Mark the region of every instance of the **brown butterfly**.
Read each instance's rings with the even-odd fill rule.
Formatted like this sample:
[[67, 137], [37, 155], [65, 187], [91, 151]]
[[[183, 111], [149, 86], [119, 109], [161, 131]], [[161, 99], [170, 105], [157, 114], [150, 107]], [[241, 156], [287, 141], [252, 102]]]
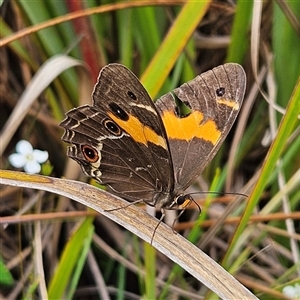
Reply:
[[[93, 104], [81, 106], [67, 112], [66, 117], [60, 124], [65, 130], [62, 140], [71, 144], [68, 148], [67, 155], [79, 163], [84, 173], [107, 187], [108, 191], [130, 202], [138, 202], [143, 201], [147, 204], [161, 209], [163, 218], [166, 209], [176, 209], [184, 211], [193, 199], [190, 195], [183, 193], [203, 170], [215, 155], [232, 126], [241, 107], [244, 95], [246, 82], [245, 72], [239, 64], [229, 63], [215, 68], [200, 75], [158, 99], [154, 104], [147, 92], [137, 77], [128, 69], [124, 66], [119, 64], [109, 64], [101, 70], [92, 95]], [[182, 113], [182, 105], [188, 108], [188, 113]]]

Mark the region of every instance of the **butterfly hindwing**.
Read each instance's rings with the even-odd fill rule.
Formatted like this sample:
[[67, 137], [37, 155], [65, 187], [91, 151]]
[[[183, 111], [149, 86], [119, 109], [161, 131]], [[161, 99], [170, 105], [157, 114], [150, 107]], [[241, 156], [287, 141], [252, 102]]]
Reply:
[[[184, 191], [191, 183], [203, 170], [208, 163], [212, 160], [232, 126], [241, 107], [245, 89], [245, 74], [243, 69], [239, 64], [230, 63], [215, 68], [198, 76], [194, 79], [184, 84], [172, 92], [163, 96], [156, 102], [156, 106], [162, 118], [167, 134], [173, 163], [175, 182], [175, 189], [179, 191]], [[179, 114], [177, 105], [174, 100], [177, 99], [191, 110], [187, 115], [183, 116]]]

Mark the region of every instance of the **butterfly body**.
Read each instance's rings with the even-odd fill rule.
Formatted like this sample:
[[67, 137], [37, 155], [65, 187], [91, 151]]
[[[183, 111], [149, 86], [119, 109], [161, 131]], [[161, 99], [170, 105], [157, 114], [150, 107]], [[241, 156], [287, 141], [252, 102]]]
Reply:
[[[241, 66], [234, 64], [225, 64], [198, 76], [193, 80], [163, 96], [154, 104], [143, 86], [135, 75], [124, 66], [117, 64], [109, 64], [101, 70], [92, 95], [93, 105], [86, 105], [73, 109], [66, 114], [66, 119], [60, 124], [65, 130], [63, 140], [71, 144], [68, 148], [68, 156], [77, 161], [85, 174], [92, 177], [107, 187], [108, 191], [125, 199], [130, 202], [143, 201], [148, 204], [163, 209], [184, 209], [192, 199], [190, 195], [183, 194], [186, 189], [212, 159], [229, 131], [241, 107], [245, 89], [245, 74]], [[183, 115], [178, 107], [178, 100], [191, 111]]]

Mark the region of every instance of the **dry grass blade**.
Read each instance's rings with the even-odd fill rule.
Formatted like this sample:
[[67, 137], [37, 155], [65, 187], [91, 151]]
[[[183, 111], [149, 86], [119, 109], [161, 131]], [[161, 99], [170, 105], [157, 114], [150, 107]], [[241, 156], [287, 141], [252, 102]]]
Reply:
[[[70, 198], [92, 208], [123, 226], [147, 242], [150, 241], [155, 227], [158, 221], [137, 207], [132, 205], [122, 209], [111, 212], [105, 211], [126, 206], [127, 202], [106, 192], [87, 184], [75, 181], [61, 179], [36, 175], [30, 175], [19, 172], [7, 171], [0, 170], [1, 184], [38, 189], [47, 191], [62, 195]], [[238, 294], [240, 299], [258, 299], [252, 294], [231, 275], [224, 270], [221, 266], [188, 241], [178, 234], [173, 234], [172, 229], [165, 224], [161, 224], [156, 231], [153, 241], [153, 246], [166, 255], [217, 294], [223, 299], [234, 299]]]

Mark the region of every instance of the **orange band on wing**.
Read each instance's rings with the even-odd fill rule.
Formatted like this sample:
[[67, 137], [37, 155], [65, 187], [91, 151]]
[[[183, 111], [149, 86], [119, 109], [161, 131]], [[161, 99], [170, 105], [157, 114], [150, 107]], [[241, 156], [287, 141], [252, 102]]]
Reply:
[[126, 122], [118, 118], [114, 115], [110, 113], [108, 113], [109, 117], [133, 138], [136, 142], [141, 143], [147, 146], [149, 142], [162, 147], [167, 150], [167, 146], [165, 141], [163, 137], [159, 135], [149, 127], [142, 124], [137, 118], [133, 116], [129, 116], [129, 118]]
[[169, 139], [177, 139], [184, 140], [188, 141], [195, 137], [203, 139], [210, 142], [215, 145], [219, 139], [221, 135], [221, 131], [217, 128], [216, 124], [213, 120], [209, 119], [203, 122], [203, 115], [200, 111], [195, 111], [185, 117], [181, 118], [177, 117], [174, 113], [166, 111], [168, 112], [164, 112], [162, 118], [166, 129], [167, 135]]

